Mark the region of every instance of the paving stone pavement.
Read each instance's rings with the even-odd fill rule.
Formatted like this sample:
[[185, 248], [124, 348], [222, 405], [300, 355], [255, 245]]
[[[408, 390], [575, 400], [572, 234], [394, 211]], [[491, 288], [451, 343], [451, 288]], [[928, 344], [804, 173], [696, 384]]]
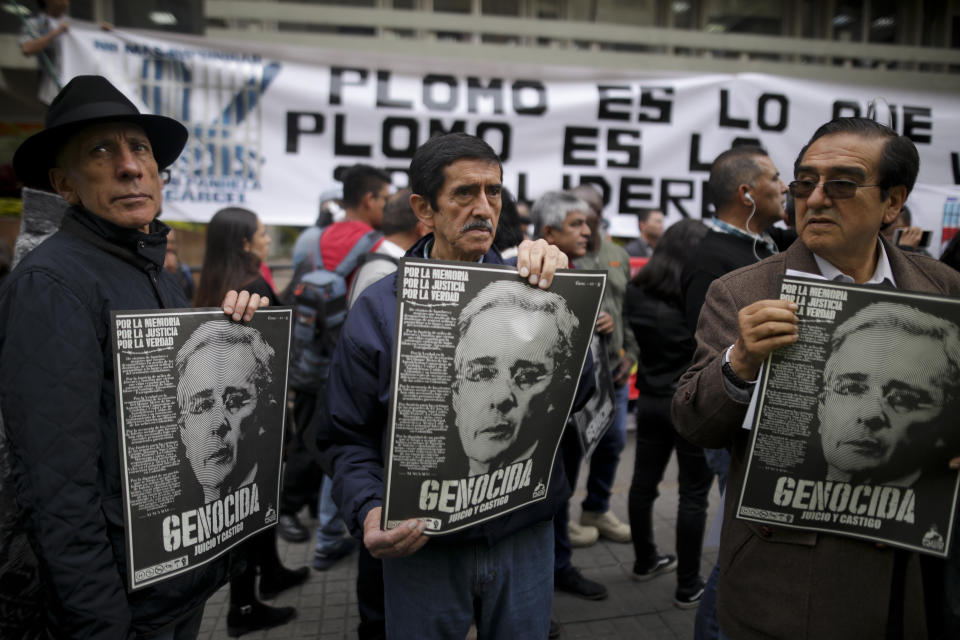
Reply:
[[[590, 602], [558, 591], [554, 597], [553, 617], [562, 624], [562, 639], [619, 640], [689, 640], [693, 635], [695, 610], [679, 610], [673, 604], [675, 574], [671, 573], [643, 583], [634, 582], [630, 576], [634, 557], [632, 545], [601, 540], [595, 546], [574, 550], [573, 562], [586, 576], [607, 586], [610, 595], [606, 600]], [[339, 640], [356, 638], [358, 619], [355, 588], [356, 558], [355, 552], [325, 572], [312, 571], [309, 580], [298, 588], [286, 591], [268, 605], [297, 607], [298, 617], [289, 624], [274, 629], [243, 635], [249, 640], [302, 638]], [[674, 532], [678, 497], [676, 457], [670, 462], [660, 486], [660, 496], [655, 505], [655, 539], [662, 552], [674, 553]], [[227, 638], [228, 587], [224, 587], [208, 601], [199, 636], [201, 640], [221, 640]], [[627, 522], [627, 496], [633, 468], [635, 437], [631, 430], [618, 470], [610, 507], [618, 517]], [[313, 541], [291, 545], [279, 539], [278, 552], [286, 566], [293, 568], [311, 564]], [[577, 491], [571, 502], [571, 518], [579, 518], [587, 470], [582, 467]], [[703, 554], [701, 575], [708, 576], [716, 558], [716, 547], [706, 547]], [[717, 514], [720, 498], [715, 484], [711, 491], [708, 530]], [[316, 525], [304, 509], [300, 520], [313, 531]]]

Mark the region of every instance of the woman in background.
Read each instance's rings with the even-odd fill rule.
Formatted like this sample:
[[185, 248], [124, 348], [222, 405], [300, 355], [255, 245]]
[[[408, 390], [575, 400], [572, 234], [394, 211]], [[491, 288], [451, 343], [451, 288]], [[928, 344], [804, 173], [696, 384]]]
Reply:
[[[628, 501], [629, 516], [635, 553], [634, 580], [643, 581], [677, 569], [676, 607], [696, 608], [703, 592], [704, 583], [699, 571], [709, 492], [714, 477], [706, 463], [702, 449], [687, 442], [675, 431], [671, 421], [670, 405], [678, 380], [690, 364], [695, 348], [695, 341], [684, 320], [684, 304], [680, 282], [684, 262], [708, 231], [707, 227], [695, 220], [684, 220], [671, 226], [660, 239], [650, 260], [627, 287], [624, 310], [640, 348], [636, 386], [639, 390], [635, 465]], [[677, 557], [660, 553], [654, 541], [652, 517], [653, 504], [658, 495], [657, 488], [674, 448], [677, 453], [679, 472], [679, 500], [676, 534]]]
[[[276, 301], [277, 295], [261, 274], [260, 267], [266, 261], [271, 241], [257, 215], [246, 209], [232, 207], [218, 211], [208, 225], [205, 254], [199, 284], [193, 301], [195, 307], [218, 306], [227, 291], [244, 289]], [[276, 528], [273, 527], [250, 538], [233, 551], [246, 562], [243, 571], [230, 581], [230, 606], [227, 619], [228, 635], [235, 637], [252, 631], [274, 627], [287, 623], [295, 617], [296, 609], [292, 607], [271, 607], [258, 600], [254, 588], [257, 569], [260, 574], [260, 597], [270, 600], [282, 591], [300, 584], [310, 575], [307, 566], [293, 571], [282, 566], [276, 551]]]

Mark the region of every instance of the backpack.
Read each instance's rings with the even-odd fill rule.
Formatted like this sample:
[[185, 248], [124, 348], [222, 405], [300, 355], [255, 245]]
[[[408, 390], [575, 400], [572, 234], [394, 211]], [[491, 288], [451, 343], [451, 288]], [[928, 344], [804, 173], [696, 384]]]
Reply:
[[298, 265], [293, 277], [294, 284], [292, 288], [294, 315], [289, 374], [289, 386], [295, 390], [319, 395], [327, 378], [330, 363], [339, 333], [347, 313], [347, 279], [382, 236], [379, 232], [372, 230], [363, 235], [354, 245], [332, 272], [324, 267], [320, 246], [326, 227], [313, 245], [312, 263], [307, 257]]

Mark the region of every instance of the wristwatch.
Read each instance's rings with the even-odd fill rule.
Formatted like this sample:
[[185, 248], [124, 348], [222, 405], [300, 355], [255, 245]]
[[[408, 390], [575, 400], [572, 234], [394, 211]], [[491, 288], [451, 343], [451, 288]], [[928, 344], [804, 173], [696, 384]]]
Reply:
[[722, 360], [722, 373], [727, 380], [738, 389], [749, 390], [752, 388], [756, 381], [746, 381], [739, 377], [735, 371], [730, 360], [730, 354], [734, 346], [732, 344], [724, 353]]

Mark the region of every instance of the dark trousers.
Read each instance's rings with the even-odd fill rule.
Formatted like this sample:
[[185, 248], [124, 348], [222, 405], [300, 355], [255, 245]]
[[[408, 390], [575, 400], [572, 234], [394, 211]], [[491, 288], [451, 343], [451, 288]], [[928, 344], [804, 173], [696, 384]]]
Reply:
[[659, 496], [658, 488], [672, 451], [676, 448], [679, 470], [679, 500], [676, 533], [676, 549], [678, 558], [677, 579], [679, 588], [690, 588], [698, 582], [704, 532], [707, 515], [708, 495], [714, 475], [707, 466], [702, 449], [689, 443], [677, 434], [670, 419], [671, 397], [640, 396], [638, 401], [636, 452], [633, 476], [628, 499], [629, 516], [637, 566], [644, 569], [652, 564], [658, 550], [654, 541], [652, 517], [654, 500]]
[[357, 590], [360, 621], [358, 628], [358, 640], [382, 640], [386, 637], [385, 628], [384, 585], [381, 559], [373, 558], [362, 543], [359, 546]]
[[[555, 573], [562, 573], [573, 568], [571, 560], [572, 554], [572, 549], [567, 528], [569, 520], [569, 500], [565, 500], [560, 506], [553, 519], [554, 529], [554, 537]], [[572, 492], [576, 487], [577, 478], [582, 457], [582, 452], [575, 426], [568, 423], [561, 439], [558, 454], [562, 459], [565, 476]]]
[[294, 392], [293, 422], [295, 426], [295, 431], [288, 449], [280, 498], [279, 512], [284, 515], [295, 515], [305, 505], [316, 507], [318, 494], [322, 477], [322, 473], [314, 455], [307, 446], [306, 438], [315, 433], [312, 427], [317, 407], [317, 395], [301, 392]]
[[230, 604], [240, 606], [253, 604], [257, 599], [255, 592], [255, 583], [258, 567], [261, 575], [276, 575], [282, 568], [276, 549], [276, 526], [261, 532], [244, 541], [235, 552], [235, 557], [242, 557], [245, 563], [241, 572], [230, 579]]

